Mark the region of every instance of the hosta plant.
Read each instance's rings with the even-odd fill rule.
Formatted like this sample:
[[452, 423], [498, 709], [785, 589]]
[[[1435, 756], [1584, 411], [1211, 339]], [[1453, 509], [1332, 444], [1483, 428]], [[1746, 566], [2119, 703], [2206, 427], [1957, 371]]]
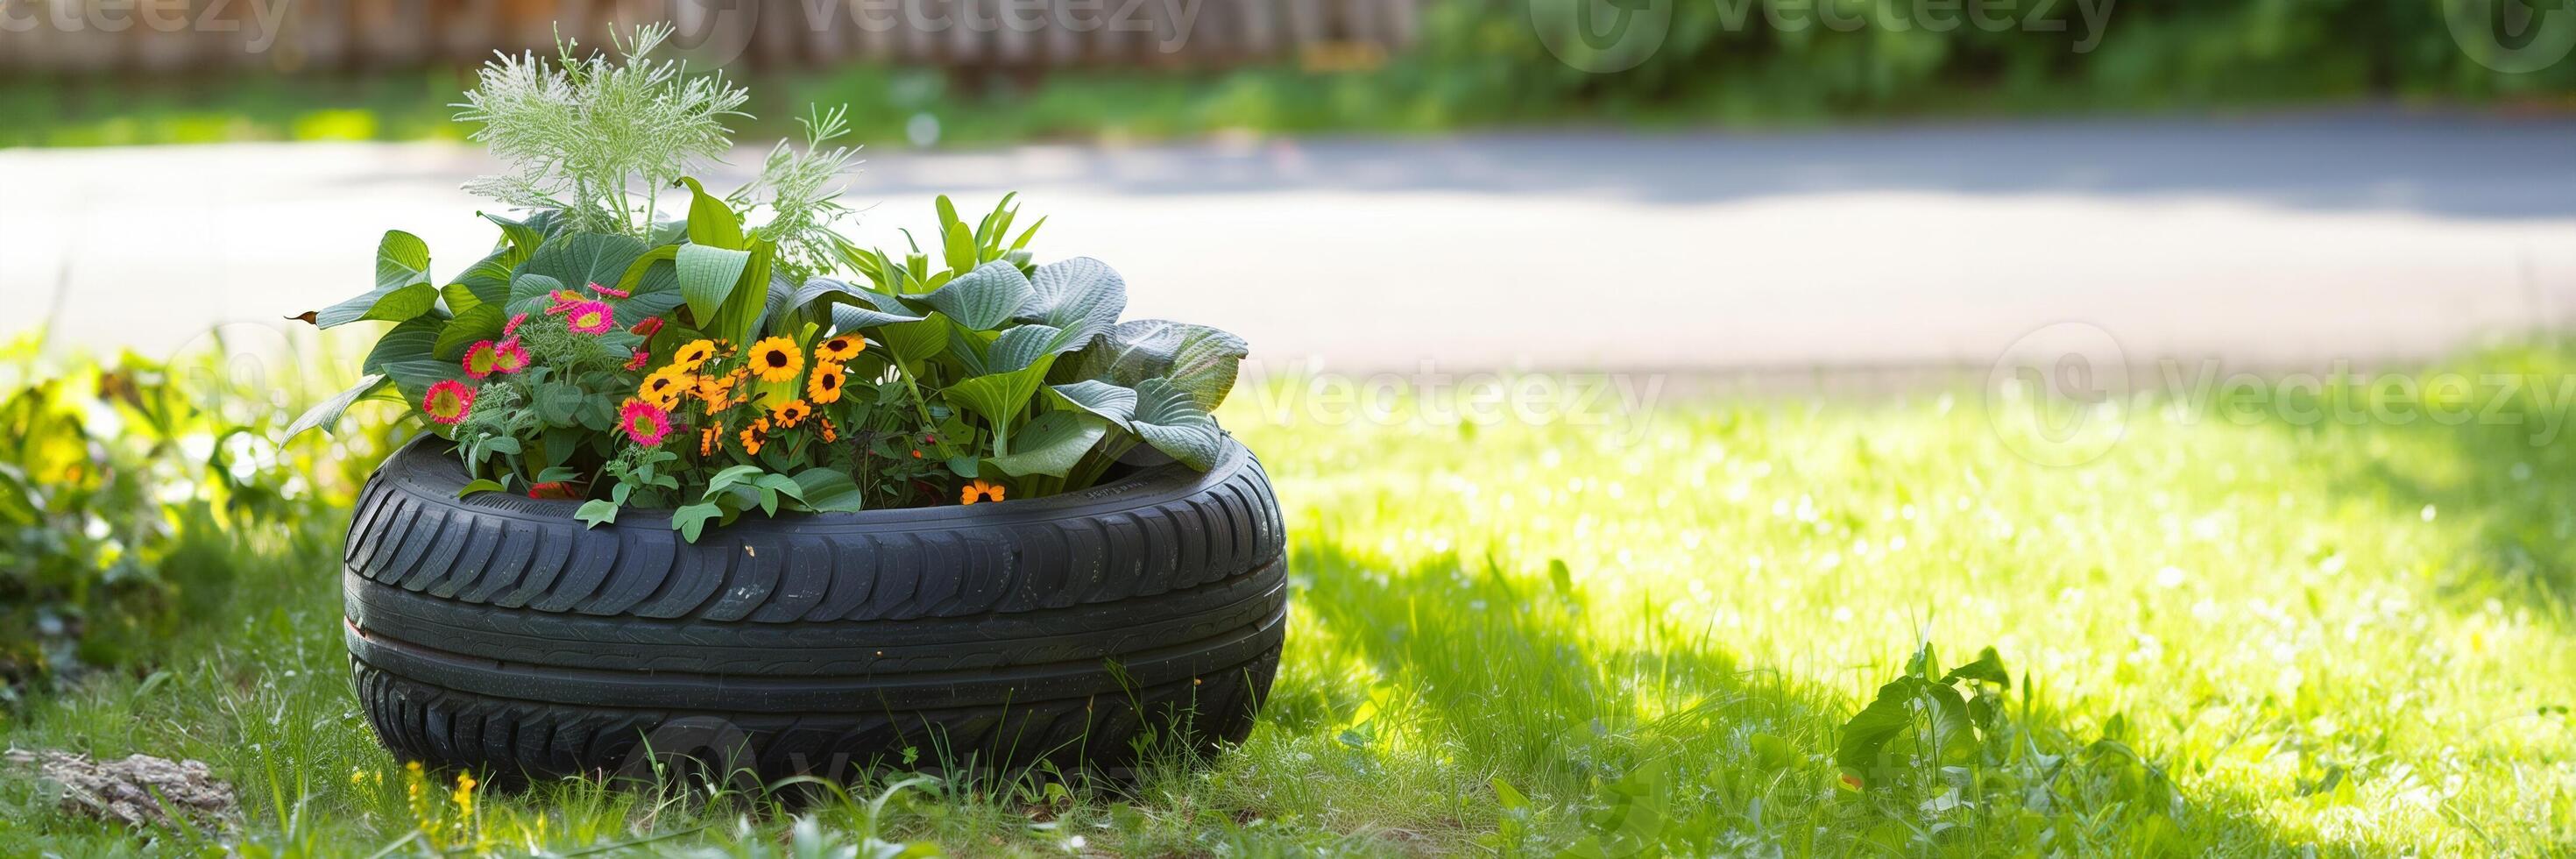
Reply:
[[[1173, 460], [1204, 470], [1220, 455], [1225, 438], [1210, 414], [1231, 388], [1246, 344], [1219, 329], [1162, 321], [1121, 321], [1126, 285], [1109, 265], [1084, 257], [1039, 264], [1028, 246], [1042, 221], [1021, 226], [1011, 196], [971, 224], [941, 197], [930, 249], [864, 250], [839, 236], [836, 179], [852, 162], [837, 113], [811, 119], [806, 146], [773, 149], [753, 184], [721, 198], [689, 176], [731, 146], [722, 121], [742, 102], [739, 89], [645, 57], [667, 32], [647, 28], [613, 54], [505, 58], [490, 65], [460, 114], [515, 170], [468, 186], [519, 208], [510, 215], [485, 215], [502, 233], [484, 256], [444, 278], [434, 277], [426, 243], [398, 230], [383, 237], [370, 291], [303, 317], [322, 327], [390, 323], [365, 359], [362, 383], [311, 410], [289, 432], [330, 425], [354, 402], [397, 397], [426, 428], [448, 439], [475, 480], [466, 489], [586, 500], [578, 515], [596, 527], [631, 509], [664, 509], [687, 538], [743, 515], [1003, 501], [1087, 488], [1126, 466]], [[686, 198], [662, 210], [664, 185]]]

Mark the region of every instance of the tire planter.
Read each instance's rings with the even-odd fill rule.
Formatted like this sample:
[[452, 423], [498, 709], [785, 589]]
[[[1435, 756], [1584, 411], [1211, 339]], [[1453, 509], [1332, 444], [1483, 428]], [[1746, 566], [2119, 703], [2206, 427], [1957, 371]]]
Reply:
[[1164, 465], [1082, 492], [1000, 504], [742, 519], [685, 544], [658, 514], [631, 510], [618, 525], [589, 530], [571, 516], [579, 504], [491, 492], [455, 498], [468, 476], [439, 440], [425, 437], [390, 456], [361, 493], [344, 549], [345, 635], [366, 715], [381, 742], [403, 759], [539, 776], [609, 772], [640, 774], [676, 759], [703, 762], [740, 776], [833, 775], [878, 763], [1016, 767], [1043, 763], [1111, 772], [1133, 766], [1145, 741], [1177, 740], [1204, 753], [1245, 738], [1274, 676], [1285, 631], [1284, 525], [1265, 472], [1237, 442], [1208, 473]]

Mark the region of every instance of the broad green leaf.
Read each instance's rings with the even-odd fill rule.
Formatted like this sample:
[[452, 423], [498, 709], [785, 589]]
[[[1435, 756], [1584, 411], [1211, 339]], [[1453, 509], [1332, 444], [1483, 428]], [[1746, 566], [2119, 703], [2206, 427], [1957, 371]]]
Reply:
[[484, 301], [462, 283], [452, 283], [440, 289], [440, 297], [452, 314], [462, 314], [485, 305]]
[[951, 402], [979, 414], [998, 425], [1008, 425], [1027, 404], [1041, 385], [1052, 360], [1052, 356], [1041, 358], [1037, 363], [1012, 371], [967, 378], [951, 385], [942, 392]]
[[476, 213], [502, 229], [504, 242], [520, 249], [522, 256], [533, 251], [555, 232], [559, 224], [556, 211], [550, 210], [539, 210], [531, 213], [525, 220], [514, 220], [502, 215], [480, 212]]
[[1004, 372], [1032, 365], [1042, 357], [1054, 355], [1070, 349], [1066, 344], [1071, 338], [1071, 332], [1040, 324], [1023, 324], [1004, 330], [987, 348], [983, 361], [987, 372]]
[[880, 330], [880, 338], [897, 361], [909, 366], [916, 366], [922, 361], [939, 355], [949, 342], [949, 332], [953, 327], [942, 314], [935, 314], [925, 321], [887, 325]]
[[1150, 378], [1165, 378], [1189, 393], [1202, 409], [1213, 411], [1225, 398], [1236, 381], [1240, 360], [1248, 354], [1248, 345], [1240, 338], [1216, 328], [1161, 320], [1139, 320], [1117, 325], [1083, 351], [1076, 364], [1078, 377], [1133, 387]]
[[998, 261], [982, 265], [924, 296], [922, 300], [941, 311], [966, 328], [977, 330], [994, 330], [1016, 315], [1035, 294], [1033, 285], [1019, 269], [1007, 263]]
[[1186, 391], [1160, 378], [1152, 378], [1140, 383], [1135, 389], [1137, 399], [1135, 412], [1128, 424], [1129, 430], [1160, 451], [1192, 467], [1203, 471], [1211, 468], [1223, 451], [1224, 437], [1216, 422]]
[[1074, 407], [1093, 414], [1121, 427], [1128, 425], [1135, 415], [1138, 394], [1132, 389], [1094, 380], [1086, 380], [1074, 383], [1054, 386], [1050, 389], [1058, 399]]
[[514, 280], [506, 310], [509, 315], [541, 313], [549, 305], [553, 294], [563, 289], [563, 284], [555, 278], [541, 274], [523, 273]]
[[362, 366], [364, 372], [384, 375], [391, 379], [409, 402], [418, 404], [433, 384], [462, 376], [462, 368], [458, 363], [439, 359], [434, 355], [435, 343], [449, 321], [437, 314], [430, 314], [402, 323], [386, 333], [369, 353]]
[[506, 323], [502, 307], [496, 304], [481, 304], [459, 314], [442, 330], [433, 347], [433, 356], [443, 360], [457, 360], [476, 342], [498, 339]]
[[534, 392], [532, 405], [540, 418], [549, 425], [560, 427], [574, 426], [580, 424], [580, 413], [589, 396], [581, 386], [567, 382], [553, 381], [538, 386]]
[[627, 236], [583, 233], [562, 235], [549, 240], [524, 262], [513, 285], [511, 312], [526, 312], [531, 309], [523, 303], [525, 298], [517, 282], [532, 274], [551, 278], [566, 288], [585, 289], [592, 284], [618, 284], [631, 264], [649, 250], [642, 241]]
[[711, 496], [736, 484], [746, 482], [765, 472], [757, 465], [736, 465], [722, 470], [710, 478], [705, 491], [707, 495]]
[[1990, 646], [1982, 650], [1978, 659], [1955, 668], [1946, 673], [1939, 682], [1946, 684], [1962, 679], [1975, 680], [1994, 684], [2008, 690], [2012, 682], [1995, 649]]
[[455, 493], [455, 497], [461, 499], [478, 493], [505, 491], [505, 487], [499, 482], [488, 479], [476, 479], [463, 486]]
[[614, 524], [621, 509], [617, 503], [604, 499], [592, 499], [584, 503], [574, 514], [574, 518], [585, 523], [587, 528], [595, 528], [604, 524]]
[[438, 304], [439, 292], [428, 276], [429, 254], [426, 244], [416, 236], [398, 230], [387, 232], [380, 242], [377, 258], [375, 286], [369, 292], [327, 307], [315, 314], [314, 324], [325, 329], [362, 320], [405, 322], [430, 311]]
[[693, 318], [703, 320], [712, 318], [738, 283], [752, 256], [749, 252], [705, 245], [690, 244], [678, 246], [676, 264], [679, 287]]
[[459, 301], [458, 292], [466, 293], [477, 304], [506, 305], [510, 296], [510, 287], [516, 271], [532, 253], [535, 245], [522, 246], [514, 243], [507, 243], [461, 272], [445, 289], [451, 311], [461, 313], [472, 306]]
[[689, 189], [692, 196], [688, 219], [688, 235], [692, 243], [725, 249], [744, 250], [750, 248], [739, 217], [723, 200], [706, 192], [697, 179], [684, 177], [678, 181]]
[[837, 330], [870, 328], [925, 319], [925, 315], [903, 304], [899, 298], [830, 278], [812, 278], [798, 289], [788, 303], [790, 310], [803, 310], [819, 302], [831, 306], [831, 319]]
[[751, 343], [759, 329], [762, 317], [768, 308], [770, 294], [775, 287], [772, 281], [774, 246], [766, 238], [753, 241], [748, 262], [733, 290], [721, 304], [707, 328], [709, 334], [741, 344]]
[[1019, 313], [1024, 320], [1037, 322], [1067, 331], [1069, 339], [1064, 349], [1082, 348], [1096, 337], [1115, 328], [1128, 300], [1123, 279], [1105, 263], [1089, 257], [1078, 257], [1039, 267], [1032, 280], [1035, 296]]
[[946, 263], [951, 270], [961, 272], [976, 268], [978, 261], [978, 249], [974, 236], [958, 215], [952, 201], [944, 195], [936, 198], [935, 205], [940, 221], [940, 226]]
[[1875, 765], [1878, 757], [1887, 742], [1910, 728], [1912, 703], [1924, 681], [1909, 675], [1883, 685], [1872, 702], [1844, 723], [1834, 759], [1848, 777], [1862, 780]]
[[1062, 477], [1075, 467], [1108, 430], [1108, 421], [1087, 413], [1075, 411], [1050, 411], [1036, 417], [1014, 435], [1010, 455], [988, 459], [986, 463], [1013, 476], [1044, 475]]
[[695, 543], [701, 535], [706, 521], [722, 516], [724, 511], [717, 503], [703, 502], [679, 507], [672, 510], [671, 519], [674, 529], [681, 533], [686, 542]]
[[629, 297], [612, 302], [617, 311], [618, 323], [621, 327], [631, 327], [647, 318], [666, 315], [684, 301], [675, 264], [680, 245], [662, 245], [654, 247], [630, 263], [617, 284], [618, 291], [628, 293]]
[[817, 467], [797, 474], [793, 479], [801, 488], [803, 501], [807, 509], [819, 513], [858, 512], [864, 508], [864, 494], [848, 473], [838, 469]]
[[370, 374], [360, 379], [354, 386], [316, 404], [301, 415], [287, 427], [281, 440], [291, 438], [311, 429], [320, 428], [327, 434], [335, 431], [337, 421], [351, 405], [378, 390], [389, 381], [383, 374]]

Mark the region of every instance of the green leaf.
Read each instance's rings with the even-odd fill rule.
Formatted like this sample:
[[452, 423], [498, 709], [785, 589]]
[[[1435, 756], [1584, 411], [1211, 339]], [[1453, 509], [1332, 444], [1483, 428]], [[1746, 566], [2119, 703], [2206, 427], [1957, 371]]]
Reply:
[[688, 235], [692, 243], [726, 249], [743, 250], [749, 247], [739, 216], [720, 199], [706, 192], [700, 182], [693, 178], [683, 177], [678, 181], [689, 189], [692, 196], [688, 219]]
[[595, 528], [604, 524], [613, 524], [617, 519], [621, 508], [614, 502], [604, 499], [592, 499], [584, 503], [574, 514], [575, 519], [585, 522], [587, 528]]
[[1173, 458], [1201, 471], [1211, 468], [1223, 451], [1224, 437], [1215, 420], [1185, 391], [1163, 379], [1151, 378], [1138, 385], [1135, 390], [1137, 401], [1135, 413], [1127, 425], [1129, 429], [1149, 444]]
[[952, 271], [964, 272], [977, 266], [978, 250], [974, 237], [957, 213], [953, 203], [947, 196], [941, 194], [935, 202], [944, 244], [945, 261]]
[[1032, 365], [1042, 358], [1070, 350], [1067, 345], [1071, 332], [1040, 324], [1026, 324], [1012, 327], [1002, 332], [987, 348], [983, 361], [986, 372], [1006, 372]]
[[1087, 257], [1078, 257], [1039, 267], [1032, 281], [1035, 296], [1021, 311], [1021, 318], [1068, 331], [1069, 342], [1063, 349], [1078, 349], [1115, 327], [1128, 302], [1123, 278], [1102, 261]]
[[442, 330], [433, 346], [433, 355], [442, 360], [456, 360], [473, 344], [481, 341], [498, 339], [506, 323], [501, 306], [496, 304], [481, 304], [459, 314]]
[[967, 378], [951, 385], [941, 392], [950, 401], [977, 413], [999, 426], [1008, 425], [1028, 403], [1042, 383], [1047, 370], [1052, 363], [1052, 356], [1041, 358], [1038, 363], [1012, 371]]
[[698, 244], [677, 246], [676, 267], [680, 291], [695, 320], [712, 319], [739, 282], [752, 257], [751, 252]]
[[794, 476], [794, 482], [801, 488], [802, 498], [807, 509], [819, 513], [856, 512], [864, 509], [864, 493], [848, 473], [837, 469], [811, 468]]
[[880, 332], [880, 339], [899, 362], [909, 367], [942, 353], [948, 342], [948, 333], [952, 327], [943, 315], [936, 314], [922, 322], [901, 323], [885, 326]]
[[540, 210], [531, 213], [525, 220], [514, 220], [502, 215], [480, 212], [476, 213], [502, 229], [504, 243], [520, 249], [522, 255], [535, 251], [557, 227], [557, 213], [552, 210]]
[[1011, 455], [986, 459], [986, 463], [1013, 476], [1044, 475], [1062, 477], [1075, 467], [1107, 432], [1109, 422], [1091, 414], [1073, 411], [1049, 411], [1034, 418], [1014, 436]]
[[923, 320], [925, 315], [905, 305], [896, 297], [860, 287], [832, 278], [812, 278], [796, 290], [788, 304], [789, 310], [803, 310], [818, 302], [831, 305], [831, 317], [836, 330], [845, 331]]
[[630, 296], [612, 302], [617, 312], [620, 327], [631, 327], [649, 317], [661, 316], [680, 306], [684, 301], [675, 264], [680, 245], [664, 245], [652, 248], [632, 262], [621, 276], [616, 288]]
[[1137, 400], [1136, 392], [1132, 389], [1096, 380], [1085, 380], [1075, 383], [1053, 386], [1051, 390], [1059, 400], [1122, 427], [1126, 426], [1134, 417]]
[[978, 478], [981, 471], [981, 460], [971, 454], [961, 454], [947, 458], [945, 463], [949, 470], [958, 477], [970, 479]]
[[1801, 757], [1794, 745], [1784, 738], [1769, 733], [1755, 733], [1748, 738], [1748, 745], [1758, 763], [1767, 769], [1778, 770], [1794, 767]]
[[724, 469], [709, 479], [705, 492], [707, 496], [711, 496], [736, 484], [745, 482], [766, 472], [759, 465], [735, 465]]
[[533, 393], [533, 406], [538, 416], [547, 424], [559, 427], [579, 425], [580, 412], [589, 395], [580, 385], [557, 381], [539, 385]]
[[1924, 681], [1909, 675], [1883, 685], [1872, 702], [1844, 723], [1834, 759], [1849, 778], [1865, 779], [1886, 743], [1911, 727], [1911, 705]]
[[478, 493], [504, 491], [505, 487], [499, 482], [488, 479], [476, 479], [463, 486], [455, 493], [455, 497], [461, 499]]
[[386, 333], [369, 353], [362, 365], [363, 372], [383, 375], [391, 379], [409, 402], [418, 404], [433, 384], [462, 376], [462, 368], [455, 362], [438, 359], [434, 354], [435, 344], [449, 321], [432, 313], [403, 323]]
[[1161, 320], [1139, 320], [1117, 325], [1083, 351], [1076, 365], [1078, 376], [1134, 388], [1148, 378], [1166, 378], [1186, 392], [1205, 410], [1213, 411], [1225, 398], [1237, 380], [1240, 360], [1248, 354], [1248, 345], [1240, 338], [1216, 328]]
[[972, 330], [993, 330], [1012, 318], [1035, 294], [1033, 285], [1019, 269], [1007, 263], [997, 261], [979, 266], [925, 296], [921, 299], [946, 314], [960, 325]]
[[754, 240], [750, 259], [737, 284], [721, 305], [706, 329], [709, 334], [747, 346], [754, 338], [769, 303], [769, 297], [774, 287], [772, 280], [774, 246], [767, 240]]
[[[444, 289], [451, 311], [461, 313], [476, 304], [506, 305], [510, 295], [510, 287], [517, 269], [537, 246], [508, 243], [470, 266]], [[473, 304], [461, 303], [459, 292], [473, 299]]]
[[385, 375], [371, 374], [360, 379], [354, 386], [316, 404], [301, 415], [287, 427], [281, 440], [292, 438], [304, 432], [319, 427], [327, 433], [333, 432], [338, 420], [352, 404], [382, 388], [389, 381]]
[[542, 304], [532, 306], [519, 283], [531, 275], [541, 275], [552, 279], [565, 288], [581, 289], [593, 284], [619, 284], [632, 263], [649, 251], [642, 241], [621, 235], [578, 233], [561, 235], [547, 241], [524, 262], [514, 280], [510, 312], [515, 313], [544, 309]]
[[1957, 667], [1946, 673], [1938, 682], [1945, 684], [1964, 679], [1991, 683], [2008, 690], [2011, 684], [2010, 677], [1994, 648], [1990, 646], [1983, 649], [1976, 660]]
[[430, 249], [417, 236], [397, 230], [387, 232], [381, 240], [377, 254], [375, 287], [368, 292], [318, 311], [313, 322], [319, 327], [326, 328], [363, 320], [403, 322], [429, 312], [438, 302], [439, 290], [431, 284], [428, 273]]
[[520, 275], [513, 281], [509, 300], [505, 309], [510, 315], [539, 313], [547, 307], [554, 293], [563, 289], [563, 284], [553, 277], [541, 274], [528, 273]]
[[703, 502], [679, 507], [672, 510], [671, 519], [674, 529], [680, 532], [686, 542], [696, 543], [703, 530], [705, 522], [723, 515], [723, 510], [717, 503]]

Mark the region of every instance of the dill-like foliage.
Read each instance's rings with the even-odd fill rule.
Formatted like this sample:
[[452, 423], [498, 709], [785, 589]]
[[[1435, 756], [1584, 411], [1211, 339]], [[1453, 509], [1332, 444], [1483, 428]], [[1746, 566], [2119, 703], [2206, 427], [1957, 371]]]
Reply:
[[642, 236], [654, 224], [654, 194], [705, 161], [719, 159], [732, 144], [726, 117], [739, 116], [748, 92], [728, 82], [722, 74], [690, 75], [684, 62], [644, 59], [672, 34], [670, 25], [639, 27], [628, 40], [612, 40], [614, 51], [576, 55], [577, 41], [560, 39], [552, 61], [531, 53], [498, 56], [481, 70], [477, 87], [467, 92], [456, 119], [484, 125], [472, 136], [515, 167], [506, 174], [481, 177], [465, 185], [468, 190], [517, 207], [560, 210], [581, 231]]
[[825, 147], [849, 133], [845, 107], [826, 112], [816, 111], [800, 121], [807, 134], [802, 152], [782, 139], [768, 154], [758, 178], [729, 195], [728, 202], [740, 211], [755, 206], [768, 210], [769, 219], [761, 234], [776, 242], [776, 270], [795, 283], [830, 269], [840, 238], [833, 228], [850, 210], [837, 201], [844, 187], [835, 180], [858, 165], [856, 146]]

